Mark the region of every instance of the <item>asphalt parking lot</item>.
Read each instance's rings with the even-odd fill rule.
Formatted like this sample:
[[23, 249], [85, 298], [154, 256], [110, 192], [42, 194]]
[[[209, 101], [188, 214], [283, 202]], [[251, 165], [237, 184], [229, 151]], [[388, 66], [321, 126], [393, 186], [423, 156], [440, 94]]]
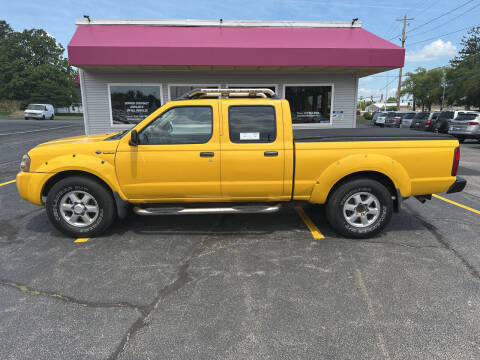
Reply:
[[[463, 194], [441, 195], [422, 205], [415, 199], [406, 200], [402, 211], [394, 216], [387, 230], [377, 238], [359, 241], [340, 238], [326, 225], [321, 206], [306, 206], [304, 220], [294, 208], [288, 207], [273, 215], [220, 215], [149, 217], [130, 216], [127, 220], [117, 222], [106, 235], [83, 242], [75, 242], [56, 231], [49, 222], [43, 208], [29, 204], [20, 198], [13, 182], [22, 155], [36, 144], [57, 138], [83, 134], [82, 121], [32, 121], [0, 119], [0, 305], [0, 359], [9, 359], [422, 359], [480, 359], [480, 144], [476, 142], [463, 143], [460, 173], [469, 182]], [[315, 239], [305, 221], [310, 219], [324, 238]]]

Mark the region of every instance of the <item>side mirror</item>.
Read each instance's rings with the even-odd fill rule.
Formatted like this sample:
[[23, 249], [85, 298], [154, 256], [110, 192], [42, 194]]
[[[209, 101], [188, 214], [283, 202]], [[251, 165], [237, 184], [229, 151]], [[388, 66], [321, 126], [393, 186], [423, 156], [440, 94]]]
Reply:
[[136, 130], [133, 130], [131, 133], [131, 137], [129, 143], [129, 145], [134, 146], [138, 146], [138, 134]]

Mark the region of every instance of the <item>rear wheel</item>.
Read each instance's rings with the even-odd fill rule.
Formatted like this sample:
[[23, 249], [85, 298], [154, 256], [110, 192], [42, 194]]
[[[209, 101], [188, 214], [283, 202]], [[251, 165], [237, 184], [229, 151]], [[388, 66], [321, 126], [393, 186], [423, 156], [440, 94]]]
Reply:
[[25, 117], [25, 120], [29, 120], [29, 117]]
[[113, 198], [109, 190], [105, 188], [102, 184], [88, 177], [82, 176], [73, 176], [61, 180], [52, 187], [49, 192], [47, 197], [46, 206], [47, 213], [51, 222], [57, 229], [66, 234], [73, 237], [85, 237], [98, 236], [108, 228], [115, 219], [116, 212]]
[[326, 216], [329, 223], [336, 232], [346, 237], [353, 238], [366, 238], [375, 236], [382, 231], [389, 222], [391, 218], [393, 210], [393, 201], [390, 193], [384, 185], [374, 180], [365, 178], [357, 178], [341, 185], [330, 195], [326, 205]]

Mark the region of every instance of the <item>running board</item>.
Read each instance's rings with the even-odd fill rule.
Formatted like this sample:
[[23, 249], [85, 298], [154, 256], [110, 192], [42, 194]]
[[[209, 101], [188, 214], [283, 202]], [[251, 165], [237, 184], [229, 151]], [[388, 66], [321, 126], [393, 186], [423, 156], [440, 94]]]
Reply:
[[136, 214], [144, 216], [161, 215], [180, 215], [203, 214], [218, 214], [251, 213], [273, 213], [280, 210], [280, 205], [259, 206], [251, 205], [238, 205], [240, 206], [218, 207], [192, 208], [180, 207], [161, 207], [143, 208], [135, 206], [133, 210]]

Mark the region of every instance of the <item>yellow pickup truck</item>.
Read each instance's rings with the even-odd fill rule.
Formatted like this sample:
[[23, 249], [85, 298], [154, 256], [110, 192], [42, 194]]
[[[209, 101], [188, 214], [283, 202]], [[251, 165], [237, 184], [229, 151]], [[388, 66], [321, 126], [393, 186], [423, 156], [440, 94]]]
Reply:
[[117, 217], [124, 218], [131, 208], [138, 215], [166, 215], [222, 213], [270, 213], [289, 203], [306, 202], [325, 205], [327, 220], [336, 231], [345, 237], [358, 238], [371, 237], [382, 231], [392, 217], [392, 211], [399, 211], [403, 199], [412, 195], [425, 202], [433, 193], [462, 191], [467, 182], [456, 176], [460, 154], [458, 141], [452, 136], [399, 129], [293, 129], [288, 100], [277, 98], [270, 89], [197, 89], [178, 99], [167, 103], [131, 129], [120, 133], [84, 136], [56, 140], [39, 145], [24, 155], [17, 179], [18, 191], [24, 199], [38, 205], [45, 205], [50, 220], [58, 229], [70, 236], [96, 236], [108, 228]]

